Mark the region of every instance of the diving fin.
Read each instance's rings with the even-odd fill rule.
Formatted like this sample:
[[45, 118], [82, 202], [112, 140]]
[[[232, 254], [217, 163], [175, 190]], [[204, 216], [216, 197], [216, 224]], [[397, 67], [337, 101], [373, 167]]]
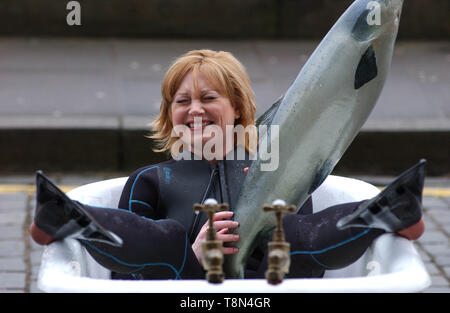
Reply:
[[30, 230], [31, 235], [36, 242], [42, 244], [47, 244], [53, 241], [70, 237], [71, 238], [84, 239], [90, 241], [96, 241], [115, 246], [122, 246], [122, 239], [99, 224], [93, 216], [86, 210], [84, 205], [77, 201], [71, 199], [45, 176], [41, 171], [36, 172], [36, 210], [34, 220]]
[[378, 228], [390, 232], [398, 232], [414, 225], [420, 222], [422, 217], [422, 194], [426, 170], [426, 159], [421, 159], [416, 165], [405, 171], [375, 197], [361, 203], [357, 209], [351, 214], [340, 219], [336, 225], [338, 229], [344, 229], [350, 227]]

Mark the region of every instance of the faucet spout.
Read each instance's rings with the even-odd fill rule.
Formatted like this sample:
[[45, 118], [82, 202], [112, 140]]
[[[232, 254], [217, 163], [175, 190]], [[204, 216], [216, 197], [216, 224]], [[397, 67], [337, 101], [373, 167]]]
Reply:
[[282, 223], [283, 213], [287, 212], [292, 213], [296, 212], [296, 207], [292, 205], [288, 207], [283, 200], [275, 200], [270, 207], [266, 205], [262, 208], [265, 212], [274, 211], [277, 219], [277, 225], [273, 235], [273, 240], [268, 245], [268, 269], [265, 274], [268, 283], [273, 285], [280, 284], [283, 280], [284, 276], [289, 272], [290, 262], [290, 245], [285, 239]]
[[208, 199], [202, 204], [194, 204], [194, 211], [206, 211], [208, 218], [208, 226], [206, 234], [206, 241], [202, 243], [202, 266], [207, 271], [206, 278], [208, 282], [217, 284], [223, 282], [224, 278], [223, 268], [224, 258], [222, 250], [223, 243], [216, 238], [216, 230], [213, 223], [213, 216], [216, 211], [228, 210], [228, 206], [226, 203], [218, 204], [215, 199]]

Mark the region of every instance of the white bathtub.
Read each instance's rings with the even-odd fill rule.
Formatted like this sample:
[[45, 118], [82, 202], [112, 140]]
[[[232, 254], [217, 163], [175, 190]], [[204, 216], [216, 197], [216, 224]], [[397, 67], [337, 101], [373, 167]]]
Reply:
[[[221, 284], [211, 284], [204, 280], [111, 280], [109, 270], [98, 264], [76, 240], [70, 239], [53, 243], [46, 247], [42, 257], [38, 280], [38, 288], [46, 292], [107, 292], [184, 293], [277, 293], [320, 292], [418, 292], [430, 286], [430, 278], [419, 255], [410, 241], [392, 234], [385, 234], [376, 239], [371, 246], [358, 261], [347, 267], [339, 270], [327, 271], [323, 279], [286, 279], [277, 286], [269, 285], [264, 279], [251, 279], [247, 280], [227, 279]], [[371, 198], [380, 191], [374, 186], [359, 180], [330, 175], [313, 194], [314, 211], [316, 212], [335, 204]], [[85, 185], [72, 190], [67, 194], [72, 198], [87, 204], [108, 207], [116, 207], [124, 184], [127, 178], [123, 177]]]

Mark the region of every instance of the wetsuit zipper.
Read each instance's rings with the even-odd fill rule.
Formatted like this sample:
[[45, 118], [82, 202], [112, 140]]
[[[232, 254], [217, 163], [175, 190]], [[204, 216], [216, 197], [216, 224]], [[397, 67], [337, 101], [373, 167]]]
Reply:
[[218, 163], [218, 167], [219, 173], [218, 171], [219, 176], [218, 183], [219, 181], [220, 199], [218, 199], [218, 202], [230, 204], [229, 198], [227, 185], [226, 183], [225, 166], [225, 162], [222, 161]]
[[[217, 164], [215, 165], [211, 172], [210, 178], [206, 189], [204, 193], [200, 202], [202, 204], [203, 204], [210, 192], [212, 184], [213, 184], [214, 177], [219, 173]], [[199, 221], [201, 220], [201, 216], [204, 212], [197, 212], [199, 213], [194, 213], [195, 217], [194, 216], [194, 221], [191, 227], [189, 234], [189, 239], [192, 244], [195, 240], [194, 235], [196, 230], [198, 226]]]

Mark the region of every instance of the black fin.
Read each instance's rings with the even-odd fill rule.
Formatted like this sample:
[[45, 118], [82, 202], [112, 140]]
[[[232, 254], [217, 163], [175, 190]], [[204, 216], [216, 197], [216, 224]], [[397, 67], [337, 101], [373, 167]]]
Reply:
[[308, 194], [310, 194], [318, 188], [328, 176], [332, 171], [334, 167], [331, 161], [332, 160], [327, 159], [322, 165], [316, 173], [312, 183], [308, 192]]
[[426, 162], [423, 158], [414, 166], [404, 172], [375, 197], [364, 202], [351, 214], [340, 219], [336, 225], [338, 229], [344, 229], [350, 227], [364, 227], [379, 228], [389, 232], [397, 232], [419, 222], [422, 215], [422, 194], [424, 183], [426, 168]]
[[362, 56], [359, 62], [355, 75], [354, 88], [358, 89], [368, 82], [375, 78], [378, 74], [376, 60], [375, 52], [372, 46], [369, 46], [368, 48]]
[[36, 225], [53, 238], [59, 240], [69, 237], [98, 241], [115, 246], [122, 246], [122, 241], [118, 236], [102, 227], [96, 220], [83, 206], [80, 202], [71, 199], [45, 176], [41, 171], [37, 171], [36, 176], [36, 208], [35, 221]]
[[257, 128], [260, 125], [265, 125], [270, 126], [272, 123], [273, 118], [279, 107], [284, 97], [282, 96], [265, 112], [258, 118], [255, 124]]

